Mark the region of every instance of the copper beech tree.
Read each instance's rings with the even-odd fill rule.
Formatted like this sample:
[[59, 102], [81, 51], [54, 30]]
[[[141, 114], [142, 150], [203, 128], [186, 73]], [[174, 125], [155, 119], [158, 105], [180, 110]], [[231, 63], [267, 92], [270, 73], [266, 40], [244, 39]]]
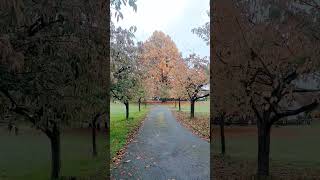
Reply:
[[[253, 113], [257, 119], [258, 137], [258, 163], [257, 174], [260, 176], [269, 176], [270, 136], [272, 125], [281, 119], [290, 116], [315, 109], [319, 104], [319, 94], [316, 94], [320, 89], [307, 89], [298, 85], [296, 81], [310, 76], [320, 71], [319, 50], [319, 41], [309, 34], [304, 27], [300, 25], [302, 19], [308, 16], [302, 16], [291, 9], [290, 2], [276, 1], [255, 1], [255, 6], [251, 6], [253, 2], [238, 2], [230, 0], [228, 1], [215, 1], [214, 28], [214, 56], [215, 64], [220, 64], [211, 76], [224, 79], [225, 83], [217, 84], [215, 86], [226, 86], [221, 90], [229, 89], [226, 95], [239, 106], [242, 110], [241, 112], [248, 114]], [[294, 107], [290, 105], [298, 97], [308, 97], [305, 93], [315, 93], [313, 97], [309, 102], [298, 107]]]

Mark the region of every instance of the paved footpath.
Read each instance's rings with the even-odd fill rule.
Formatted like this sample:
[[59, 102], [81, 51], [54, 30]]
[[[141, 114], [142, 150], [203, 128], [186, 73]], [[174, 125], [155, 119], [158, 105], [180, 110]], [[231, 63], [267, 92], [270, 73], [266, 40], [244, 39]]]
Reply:
[[128, 146], [127, 153], [122, 160], [120, 164], [117, 168], [111, 170], [112, 179], [118, 180], [122, 179], [145, 180], [208, 180], [210, 172], [209, 169], [210, 150], [209, 143], [197, 137], [180, 125], [167, 107], [159, 106], [155, 106], [151, 110], [147, 117], [136, 138]]

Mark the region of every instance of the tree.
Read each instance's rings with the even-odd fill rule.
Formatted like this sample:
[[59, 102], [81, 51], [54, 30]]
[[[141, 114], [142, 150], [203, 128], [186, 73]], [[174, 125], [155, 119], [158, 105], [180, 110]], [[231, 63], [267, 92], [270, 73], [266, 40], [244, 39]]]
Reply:
[[188, 69], [185, 76], [186, 76], [184, 84], [185, 84], [185, 89], [187, 93], [189, 101], [190, 101], [190, 117], [194, 119], [195, 107], [195, 102], [198, 100], [209, 96], [209, 93], [204, 92], [204, 91], [203, 87], [208, 84], [209, 79], [205, 72], [205, 70], [208, 66], [208, 61], [206, 58], [202, 58], [195, 54], [192, 54], [184, 60], [187, 62]]
[[177, 48], [175, 44], [169, 36], [160, 31], [155, 31], [149, 39], [141, 45], [139, 59], [139, 64], [145, 68], [145, 77], [143, 77], [145, 83], [148, 87], [150, 92], [153, 96], [164, 97], [169, 97], [169, 89], [171, 85], [174, 78], [173, 75], [174, 68], [178, 67], [178, 62], [181, 61], [181, 57]]
[[[210, 22], [206, 22], [205, 24], [200, 27], [194, 28], [190, 31], [193, 33], [197, 35], [206, 42], [207, 45], [211, 44], [210, 43]], [[210, 13], [211, 12], [207, 11], [207, 14], [210, 18]]]
[[[116, 30], [112, 31], [111, 42], [111, 66], [112, 64], [111, 73], [111, 80], [112, 84], [111, 88], [111, 92], [114, 98], [115, 98], [124, 104], [126, 108], [126, 119], [130, 118], [129, 117], [129, 101], [133, 99], [135, 95], [135, 93], [137, 82], [136, 72], [137, 68], [136, 62], [137, 60], [137, 48], [134, 43], [132, 39], [134, 36], [134, 29], [125, 30], [120, 27], [119, 26]], [[110, 27], [114, 28], [113, 26]]]
[[[61, 165], [60, 128], [68, 124], [72, 121], [74, 104], [77, 98], [76, 90], [78, 89], [80, 68], [79, 64], [87, 59], [82, 52], [87, 52], [89, 43], [102, 47], [106, 44], [96, 40], [96, 36], [105, 37], [106, 29], [97, 27], [104, 27], [104, 16], [100, 16], [106, 12], [104, 2], [98, 1], [89, 5], [87, 2], [77, 1], [43, 3], [37, 2], [11, 1], [2, 1], [0, 4], [6, 15], [1, 20], [0, 28], [1, 34], [1, 38], [0, 42], [1, 46], [1, 81], [0, 88], [2, 112], [6, 113], [10, 118], [2, 120], [18, 125], [20, 120], [25, 120], [31, 123], [31, 125], [42, 132], [49, 138], [51, 145], [52, 164], [51, 177], [56, 180], [59, 177]], [[108, 65], [104, 65], [99, 67], [108, 69]], [[95, 36], [85, 36], [89, 34], [95, 34]], [[75, 5], [80, 8], [74, 10]], [[104, 38], [97, 38], [103, 41]]]
[[[247, 8], [251, 5], [244, 2], [223, 1], [216, 1], [214, 21], [215, 25], [214, 32], [215, 36], [214, 41], [219, 43], [214, 43], [214, 56], [217, 62], [225, 65], [225, 69], [229, 69], [230, 77], [238, 85], [233, 87], [235, 98], [245, 109], [252, 109], [247, 114], [253, 112], [257, 118], [258, 138], [258, 165], [257, 174], [260, 176], [269, 176], [269, 168], [270, 136], [272, 125], [284, 117], [295, 115], [305, 111], [309, 111], [317, 107], [319, 103], [319, 99], [310, 99], [310, 103], [302, 105], [301, 107], [293, 108], [289, 105], [299, 96], [304, 96], [305, 93], [316, 92], [320, 90], [316, 89], [305, 89], [296, 85], [295, 81], [313, 73], [319, 71], [319, 52], [316, 50], [320, 43], [307, 35], [303, 28], [298, 23], [299, 16], [292, 11], [286, 3], [272, 1], [271, 2], [261, 2], [256, 4], [256, 9]], [[267, 16], [258, 16], [262, 12]], [[266, 8], [266, 5], [271, 5], [271, 8]]]
[[188, 68], [185, 62], [183, 61], [179, 61], [173, 72], [174, 76], [173, 83], [172, 81], [172, 86], [170, 92], [170, 97], [174, 98], [176, 102], [177, 99], [178, 101], [178, 106], [180, 112], [181, 110], [181, 100], [185, 99], [189, 98], [188, 97], [185, 87], [186, 78], [187, 76], [183, 73], [181, 72], [187, 72]]

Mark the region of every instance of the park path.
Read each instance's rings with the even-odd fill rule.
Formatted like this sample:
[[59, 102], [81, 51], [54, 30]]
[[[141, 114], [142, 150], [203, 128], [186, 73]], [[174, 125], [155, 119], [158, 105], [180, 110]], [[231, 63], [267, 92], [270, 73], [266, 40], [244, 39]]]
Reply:
[[111, 170], [112, 178], [118, 180], [122, 179], [147, 180], [208, 180], [210, 172], [209, 167], [210, 152], [209, 143], [195, 136], [190, 132], [178, 123], [168, 108], [163, 106], [154, 106], [148, 115], [136, 138], [128, 146], [127, 152], [118, 167]]

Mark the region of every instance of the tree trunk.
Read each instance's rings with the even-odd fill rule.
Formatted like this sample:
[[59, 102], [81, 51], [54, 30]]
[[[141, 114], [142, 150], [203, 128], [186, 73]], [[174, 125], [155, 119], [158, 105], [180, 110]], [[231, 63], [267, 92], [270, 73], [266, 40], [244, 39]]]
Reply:
[[51, 144], [52, 165], [51, 168], [51, 178], [54, 179], [58, 179], [60, 174], [61, 164], [61, 156], [60, 139], [60, 131], [58, 125], [55, 123], [54, 123], [52, 131], [52, 133], [46, 135], [49, 137]]
[[224, 118], [223, 114], [220, 118], [220, 130], [221, 144], [221, 151], [222, 155], [225, 155], [225, 142], [224, 127]]
[[191, 118], [194, 118], [194, 115], [195, 111], [194, 113], [195, 104], [195, 100], [191, 100], [190, 103], [191, 101]]
[[96, 157], [98, 155], [97, 151], [96, 136], [97, 123], [99, 116], [100, 118], [100, 113], [99, 113], [95, 115], [92, 120], [92, 129], [91, 127], [92, 131], [92, 153], [93, 157]]
[[141, 110], [141, 105], [140, 107], [141, 103], [141, 99], [140, 97], [138, 102], [139, 106], [139, 113]]
[[127, 102], [123, 103], [125, 104], [126, 110], [126, 118], [128, 121], [129, 117], [129, 103]]
[[[106, 133], [108, 134], [109, 130], [110, 120], [110, 95], [111, 94], [107, 93], [107, 97], [106, 101], [109, 103], [106, 103], [106, 109], [105, 107], [106, 111], [106, 117], [105, 122], [104, 124]], [[110, 88], [108, 84], [107, 89], [109, 90], [106, 90], [106, 92], [110, 92]], [[110, 65], [110, 63], [106, 63], [109, 65]]]
[[179, 100], [179, 111], [181, 111], [181, 98], [177, 99]]
[[93, 124], [92, 129], [92, 154], [95, 158], [97, 156], [97, 152], [96, 139], [96, 126], [97, 125]]
[[107, 113], [106, 116], [106, 120], [104, 124], [105, 128], [105, 129], [108, 133], [109, 125], [109, 117]]
[[270, 142], [270, 129], [267, 123], [259, 123], [258, 121], [258, 171], [257, 173], [259, 177], [265, 177], [269, 175], [269, 160]]

